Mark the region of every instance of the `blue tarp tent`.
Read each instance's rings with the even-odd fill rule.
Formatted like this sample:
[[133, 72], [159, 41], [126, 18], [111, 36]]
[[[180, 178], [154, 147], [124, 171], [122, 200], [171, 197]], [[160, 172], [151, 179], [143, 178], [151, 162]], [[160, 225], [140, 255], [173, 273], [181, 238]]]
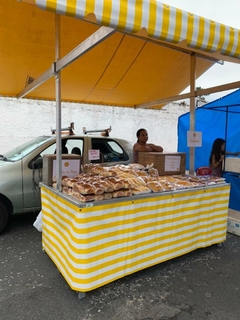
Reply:
[[[195, 147], [195, 169], [201, 166], [209, 166], [209, 158], [213, 141], [217, 138], [223, 138], [226, 142], [226, 150], [231, 152], [240, 151], [240, 90], [238, 89], [232, 93], [196, 109], [195, 120], [195, 131], [202, 131], [202, 147]], [[189, 131], [190, 125], [190, 114], [189, 112], [179, 117], [178, 122], [178, 152], [186, 152], [187, 156], [186, 163], [186, 168], [189, 169], [189, 149], [187, 146], [187, 131]]]

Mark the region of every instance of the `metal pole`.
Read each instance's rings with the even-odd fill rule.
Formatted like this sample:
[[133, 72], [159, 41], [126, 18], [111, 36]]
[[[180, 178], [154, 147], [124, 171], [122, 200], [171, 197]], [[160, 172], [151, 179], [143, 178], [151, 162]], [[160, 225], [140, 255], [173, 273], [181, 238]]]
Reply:
[[[192, 54], [190, 57], [190, 131], [195, 131], [195, 86], [196, 68], [196, 58], [195, 54]], [[195, 170], [195, 147], [190, 147], [189, 150], [189, 173], [193, 175]]]
[[[57, 149], [56, 156], [57, 166], [56, 164], [57, 172], [57, 188], [60, 192], [62, 187], [61, 185], [62, 169], [62, 153], [61, 132], [61, 71], [55, 73], [55, 82], [56, 104], [56, 143]], [[60, 16], [56, 14], [55, 17], [55, 61], [57, 62], [60, 58]]]
[[229, 108], [227, 105], [226, 112], [226, 117], [225, 132], [225, 149], [224, 158], [224, 162], [223, 171], [225, 171], [225, 163], [226, 159], [227, 143], [228, 129], [228, 125], [229, 117], [228, 119], [229, 113]]

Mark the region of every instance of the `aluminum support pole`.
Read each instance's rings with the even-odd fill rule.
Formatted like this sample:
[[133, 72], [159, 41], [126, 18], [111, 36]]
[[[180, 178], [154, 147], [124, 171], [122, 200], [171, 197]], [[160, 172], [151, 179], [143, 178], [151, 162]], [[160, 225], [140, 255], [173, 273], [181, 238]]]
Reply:
[[[195, 88], [196, 68], [196, 58], [195, 54], [194, 54], [190, 56], [190, 131], [195, 131]], [[193, 175], [195, 170], [195, 147], [190, 147], [189, 150], [190, 150], [189, 155], [190, 159], [189, 160], [189, 173]]]

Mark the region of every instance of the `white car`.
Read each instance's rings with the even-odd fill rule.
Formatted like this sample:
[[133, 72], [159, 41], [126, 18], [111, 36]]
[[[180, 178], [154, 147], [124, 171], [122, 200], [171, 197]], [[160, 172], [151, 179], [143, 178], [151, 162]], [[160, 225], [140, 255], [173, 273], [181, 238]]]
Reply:
[[[42, 179], [42, 158], [44, 154], [54, 154], [56, 151], [56, 136], [40, 136], [13, 149], [0, 156], [0, 233], [6, 226], [10, 215], [22, 214], [29, 212], [39, 212], [41, 207], [39, 183]], [[91, 135], [85, 134], [80, 136], [74, 135], [62, 136], [62, 153], [74, 153], [82, 155], [82, 164], [97, 162], [105, 166], [109, 166], [119, 164], [128, 164], [132, 162], [132, 144], [126, 140], [98, 135]], [[100, 160], [89, 161], [88, 156], [88, 151], [92, 149], [100, 150]]]

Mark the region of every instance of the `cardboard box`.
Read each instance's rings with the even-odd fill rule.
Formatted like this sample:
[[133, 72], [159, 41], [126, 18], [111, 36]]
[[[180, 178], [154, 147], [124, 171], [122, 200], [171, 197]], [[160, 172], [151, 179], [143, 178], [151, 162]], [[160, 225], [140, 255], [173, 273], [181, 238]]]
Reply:
[[228, 214], [227, 227], [227, 232], [240, 236], [240, 211], [237, 211], [229, 208]]
[[154, 166], [158, 171], [160, 176], [167, 175], [172, 175], [185, 174], [186, 166], [186, 153], [178, 152], [172, 153], [168, 153], [162, 152], [164, 153], [156, 152], [139, 152], [138, 157], [138, 162], [144, 166], [153, 164]]
[[231, 157], [227, 156], [225, 159], [225, 168], [223, 163], [223, 167], [226, 172], [240, 173], [240, 158], [235, 157]]
[[[54, 160], [56, 160], [56, 154], [47, 154], [43, 155], [43, 175], [42, 179], [43, 183], [49, 186], [51, 186], [53, 181], [53, 174]], [[65, 160], [78, 160], [79, 162], [79, 168], [77, 174], [74, 173], [74, 175], [77, 175], [81, 170], [81, 157], [80, 155], [70, 154], [62, 154], [62, 161], [63, 163], [67, 161]], [[70, 177], [73, 175], [67, 175]], [[67, 174], [62, 174], [65, 175]]]

